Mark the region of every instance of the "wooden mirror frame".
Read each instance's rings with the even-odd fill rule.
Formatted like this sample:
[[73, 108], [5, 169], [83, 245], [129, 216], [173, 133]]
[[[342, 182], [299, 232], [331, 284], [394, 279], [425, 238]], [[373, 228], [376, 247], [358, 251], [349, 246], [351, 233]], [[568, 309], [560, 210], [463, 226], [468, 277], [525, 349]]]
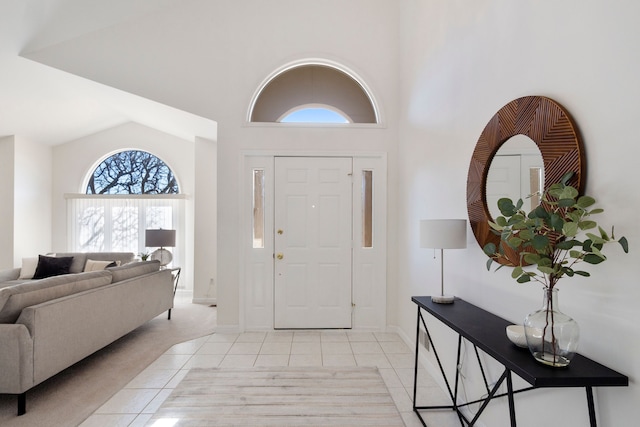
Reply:
[[[570, 182], [582, 195], [584, 187], [586, 164], [582, 142], [576, 126], [567, 111], [560, 105], [551, 99], [539, 96], [528, 96], [513, 100], [500, 109], [490, 120], [479, 137], [471, 159], [467, 182], [467, 206], [470, 225], [477, 241], [481, 248], [492, 241], [497, 247], [500, 243], [499, 236], [491, 232], [488, 222], [491, 218], [486, 199], [486, 181], [491, 163], [499, 148], [512, 137], [519, 134], [525, 135], [534, 141], [540, 150], [543, 159], [545, 180], [544, 189], [560, 180], [564, 174], [570, 171], [576, 172]], [[506, 265], [520, 265], [519, 252], [505, 248], [506, 259], [498, 261]]]

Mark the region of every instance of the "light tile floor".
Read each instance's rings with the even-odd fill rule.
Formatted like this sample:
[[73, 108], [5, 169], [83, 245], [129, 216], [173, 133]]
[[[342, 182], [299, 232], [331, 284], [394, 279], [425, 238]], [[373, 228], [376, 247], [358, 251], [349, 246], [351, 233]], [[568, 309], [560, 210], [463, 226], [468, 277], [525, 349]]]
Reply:
[[[175, 345], [142, 372], [86, 420], [80, 427], [143, 427], [191, 368], [274, 366], [377, 366], [407, 426], [422, 426], [412, 409], [414, 353], [397, 334], [325, 330], [302, 331], [251, 332], [239, 334], [214, 334]], [[449, 403], [444, 393], [424, 369], [419, 369], [418, 401], [436, 405]], [[459, 426], [458, 418], [451, 412], [424, 413], [427, 423], [440, 427]]]

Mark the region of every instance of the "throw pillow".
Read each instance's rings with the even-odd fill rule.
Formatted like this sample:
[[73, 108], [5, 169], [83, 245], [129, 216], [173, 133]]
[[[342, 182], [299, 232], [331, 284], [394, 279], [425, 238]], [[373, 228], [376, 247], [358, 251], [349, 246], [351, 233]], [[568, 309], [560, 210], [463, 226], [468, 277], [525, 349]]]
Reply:
[[69, 274], [69, 270], [74, 257], [52, 257], [40, 255], [38, 260], [38, 264], [34, 274], [33, 279], [40, 279], [65, 274]]
[[37, 267], [38, 261], [38, 257], [30, 257], [28, 258], [22, 258], [22, 264], [19, 279], [32, 279], [35, 273]]
[[84, 272], [104, 270], [106, 268], [114, 267], [120, 264], [116, 261], [109, 261], [95, 260], [87, 259], [84, 269]]

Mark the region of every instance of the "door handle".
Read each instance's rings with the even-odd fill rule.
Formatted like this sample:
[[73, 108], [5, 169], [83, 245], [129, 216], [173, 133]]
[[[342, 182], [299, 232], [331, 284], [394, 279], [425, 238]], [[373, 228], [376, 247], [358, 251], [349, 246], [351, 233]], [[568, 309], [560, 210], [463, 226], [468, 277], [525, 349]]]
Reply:
[[284, 257], [285, 256], [281, 253], [278, 253], [276, 256], [278, 260], [282, 260]]

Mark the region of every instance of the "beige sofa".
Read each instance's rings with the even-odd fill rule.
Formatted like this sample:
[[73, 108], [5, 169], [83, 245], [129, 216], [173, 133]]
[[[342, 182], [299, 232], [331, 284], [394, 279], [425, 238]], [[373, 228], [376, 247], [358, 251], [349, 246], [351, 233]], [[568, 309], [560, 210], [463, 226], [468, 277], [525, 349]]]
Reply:
[[[26, 391], [137, 328], [141, 325], [173, 307], [173, 282], [170, 270], [160, 270], [158, 261], [125, 263], [133, 259], [133, 254], [111, 253], [98, 253], [92, 254], [68, 253], [55, 256], [74, 256], [69, 274], [60, 275], [37, 280], [20, 280], [20, 268], [0, 272], [0, 373], [0, 394], [18, 394], [18, 416], [26, 412]], [[98, 271], [84, 272], [84, 264], [89, 260], [119, 260], [123, 265]]]

